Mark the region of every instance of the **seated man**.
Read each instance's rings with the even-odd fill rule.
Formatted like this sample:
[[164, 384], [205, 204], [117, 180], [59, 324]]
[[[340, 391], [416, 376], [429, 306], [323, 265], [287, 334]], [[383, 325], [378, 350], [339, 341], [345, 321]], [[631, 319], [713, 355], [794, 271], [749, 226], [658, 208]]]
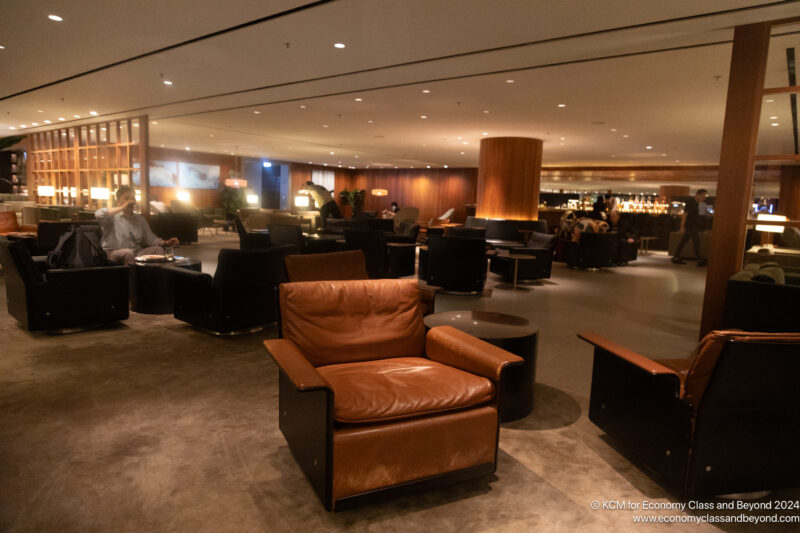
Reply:
[[148, 254], [163, 254], [163, 246], [175, 246], [179, 244], [179, 240], [174, 237], [166, 241], [153, 234], [146, 220], [143, 216], [133, 213], [136, 203], [132, 189], [127, 186], [121, 186], [116, 192], [116, 206], [112, 208], [102, 208], [96, 211], [95, 215], [103, 230], [102, 246], [111, 262], [126, 265], [131, 264], [136, 256]]

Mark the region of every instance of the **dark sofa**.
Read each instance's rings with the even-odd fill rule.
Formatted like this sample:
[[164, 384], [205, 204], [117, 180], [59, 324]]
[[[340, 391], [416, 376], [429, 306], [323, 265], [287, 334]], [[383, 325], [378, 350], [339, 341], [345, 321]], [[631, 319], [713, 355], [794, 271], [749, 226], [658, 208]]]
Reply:
[[[509, 249], [509, 253], [529, 255], [535, 257], [535, 260], [518, 261], [517, 280], [550, 278], [555, 244], [555, 235], [533, 232], [526, 245]], [[514, 271], [514, 260], [499, 252], [490, 259], [490, 271], [503, 276], [504, 281], [509, 282], [513, 281]]]

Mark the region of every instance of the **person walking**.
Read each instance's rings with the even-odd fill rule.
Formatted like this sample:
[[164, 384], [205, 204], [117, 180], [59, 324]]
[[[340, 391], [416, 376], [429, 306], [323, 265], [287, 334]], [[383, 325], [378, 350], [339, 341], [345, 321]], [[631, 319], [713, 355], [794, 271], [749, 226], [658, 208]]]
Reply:
[[708, 194], [706, 189], [699, 189], [692, 198], [687, 201], [685, 207], [681, 220], [681, 229], [682, 235], [672, 260], [676, 264], [686, 264], [681, 255], [681, 251], [691, 238], [698, 266], [706, 266], [708, 260], [701, 258], [700, 247], [700, 238], [699, 233], [702, 228], [703, 220], [700, 214], [699, 209], [700, 204], [706, 201]]

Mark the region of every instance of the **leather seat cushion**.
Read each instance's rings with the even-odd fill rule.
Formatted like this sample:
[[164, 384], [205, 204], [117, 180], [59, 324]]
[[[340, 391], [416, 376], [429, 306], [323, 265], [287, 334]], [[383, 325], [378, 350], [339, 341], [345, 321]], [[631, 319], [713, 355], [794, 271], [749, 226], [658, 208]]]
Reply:
[[405, 357], [323, 366], [316, 369], [325, 378], [334, 390], [334, 419], [343, 423], [369, 423], [404, 419], [457, 410], [487, 403], [493, 398], [495, 390], [491, 380], [424, 358], [414, 357]]

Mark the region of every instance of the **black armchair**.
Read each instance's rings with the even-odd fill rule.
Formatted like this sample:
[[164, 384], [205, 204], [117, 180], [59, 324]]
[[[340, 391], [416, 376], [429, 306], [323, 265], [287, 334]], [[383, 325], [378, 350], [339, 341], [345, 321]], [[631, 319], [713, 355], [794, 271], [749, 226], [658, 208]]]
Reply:
[[221, 249], [218, 256], [217, 269], [214, 276], [182, 268], [168, 267], [174, 274], [174, 317], [214, 334], [227, 335], [256, 331], [278, 320], [277, 297], [277, 288], [279, 284], [287, 281], [284, 261], [285, 255], [297, 252], [292, 244], [267, 249], [247, 250]]
[[295, 246], [300, 253], [304, 252], [304, 239], [302, 229], [300, 225], [275, 224], [268, 224], [269, 237], [272, 246], [278, 246], [290, 244]]
[[603, 233], [598, 233], [582, 232], [578, 242], [570, 242], [565, 252], [567, 264], [572, 267], [585, 268], [600, 268], [613, 266], [614, 253], [618, 238], [617, 232]]
[[183, 245], [198, 241], [198, 237], [199, 217], [193, 213], [185, 212], [172, 212], [170, 213], [160, 213], [152, 215], [149, 222], [151, 229], [155, 235], [163, 239], [168, 239], [173, 237], [177, 237]]
[[752, 333], [740, 331], [713, 331], [701, 341], [693, 357], [686, 359], [652, 360], [592, 333], [579, 334], [581, 338], [595, 346], [589, 413], [589, 419], [609, 435], [621, 450], [678, 493], [689, 498], [797, 487], [800, 483], [800, 463], [796, 459], [800, 430], [800, 389], [795, 385], [800, 369], [800, 333]]
[[428, 239], [428, 249], [420, 251], [420, 277], [432, 285], [451, 291], [476, 292], [482, 291], [486, 280], [487, 263], [486, 254], [486, 242], [482, 239], [463, 238], [431, 235]]
[[370, 278], [394, 278], [413, 275], [415, 271], [415, 248], [414, 244], [398, 243], [387, 243], [385, 235], [382, 231], [363, 231], [346, 229], [344, 232], [347, 249], [360, 250], [365, 254], [367, 268]]
[[271, 239], [268, 231], [260, 231], [252, 232], [248, 231], [241, 219], [237, 216], [234, 221], [235, 226], [240, 239], [240, 249], [245, 250], [260, 249], [272, 247]]
[[0, 261], [5, 272], [6, 291], [8, 311], [21, 325], [31, 331], [87, 327], [117, 322], [128, 318], [129, 270], [128, 266], [117, 266], [71, 269], [54, 269], [41, 271], [22, 242], [0, 240]]
[[[527, 260], [518, 262], [517, 279], [535, 279], [550, 278], [555, 244], [555, 235], [536, 232], [533, 232], [525, 247], [512, 247], [509, 252], [515, 254], [523, 254], [535, 257], [533, 261]], [[512, 283], [514, 272], [514, 261], [505, 255], [499, 253], [491, 257], [490, 264], [490, 271], [503, 276], [504, 281]]]

